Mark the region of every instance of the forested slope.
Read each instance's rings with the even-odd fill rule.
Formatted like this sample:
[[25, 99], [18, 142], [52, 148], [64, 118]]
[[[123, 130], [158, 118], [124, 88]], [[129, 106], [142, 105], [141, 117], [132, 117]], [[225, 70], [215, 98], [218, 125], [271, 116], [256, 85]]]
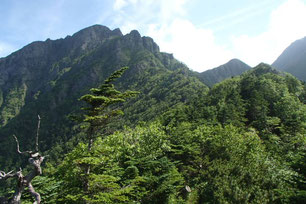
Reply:
[[[24, 158], [15, 156], [16, 145], [12, 135], [19, 137], [21, 147], [27, 150], [34, 146], [37, 113], [42, 117], [39, 139], [39, 146], [46, 157], [43, 167], [43, 175], [35, 177], [33, 184], [42, 197], [42, 203], [241, 203], [304, 203], [306, 198], [305, 171], [306, 85], [288, 73], [282, 73], [265, 64], [261, 64], [239, 76], [227, 79], [209, 88], [197, 78], [195, 73], [166, 53], [160, 53], [158, 47], [151, 38], [143, 37], [136, 31], [123, 36], [119, 30], [112, 31], [105, 27], [93, 26], [67, 38], [55, 41], [36, 42], [7, 57], [0, 60], [0, 87], [2, 95], [0, 102], [1, 121], [0, 136], [1, 147], [0, 170], [8, 171], [25, 166]], [[139, 92], [138, 96], [117, 105], [110, 105], [107, 110], [122, 110], [125, 114], [104, 124], [92, 135], [95, 139], [92, 146], [88, 149], [88, 124], [79, 118], [86, 110], [86, 104], [78, 99], [83, 95], [88, 94], [90, 89], [100, 87], [111, 74], [125, 65], [130, 68], [113, 84], [119, 91], [133, 90]], [[0, 194], [11, 192], [14, 186], [14, 182], [0, 180]], [[24, 203], [31, 202], [30, 194], [24, 194]], [[107, 101], [107, 97], [98, 98]]]
[[124, 66], [131, 67], [117, 83], [119, 90], [133, 89], [140, 92], [138, 98], [125, 105], [126, 114], [122, 121], [115, 124], [116, 128], [135, 123], [140, 120], [150, 120], [177, 103], [190, 101], [199, 94], [205, 92], [209, 89], [197, 79], [191, 76], [191, 71], [184, 65], [175, 60], [172, 55], [160, 52], [158, 47], [151, 38], [141, 37], [137, 30], [123, 36], [118, 29], [112, 31], [105, 27], [96, 25], [83, 30], [71, 36], [56, 41], [35, 42], [14, 53], [6, 58], [1, 59], [0, 64], [1, 81], [0, 88], [2, 94], [0, 108], [1, 119], [0, 140], [2, 147], [0, 151], [0, 163], [8, 168], [15, 164], [15, 142], [12, 136], [14, 134], [19, 137], [21, 143], [26, 149], [30, 149], [35, 135], [36, 119], [38, 114], [42, 117], [40, 142], [41, 150], [45, 151], [57, 146], [64, 151], [70, 146], [65, 144], [75, 134], [80, 131], [68, 116], [78, 114], [82, 103], [77, 99], [82, 95], [88, 92], [90, 88], [98, 86], [108, 76], [116, 70]]
[[233, 59], [228, 62], [215, 68], [202, 72], [197, 75], [202, 82], [211, 87], [215, 84], [232, 77], [237, 76], [250, 69], [252, 68], [246, 64], [238, 59]]
[[[124, 203], [128, 202], [145, 203], [256, 203], [303, 203], [305, 199], [305, 131], [306, 112], [305, 99], [305, 88], [300, 81], [288, 74], [280, 73], [265, 64], [261, 64], [241, 76], [226, 80], [216, 85], [206, 94], [201, 96], [189, 103], [180, 103], [151, 121], [139, 124], [135, 127], [128, 127], [106, 137], [99, 138], [95, 143], [93, 152], [88, 155], [86, 144], [80, 144], [57, 166], [48, 166], [46, 175], [38, 180], [36, 184], [47, 198], [45, 202], [72, 203], [77, 203], [84, 199], [93, 203]], [[90, 176], [90, 188], [86, 193], [82, 186], [82, 171], [85, 164], [91, 166], [93, 170]], [[52, 190], [53, 196], [49, 196], [51, 186], [55, 186]]]

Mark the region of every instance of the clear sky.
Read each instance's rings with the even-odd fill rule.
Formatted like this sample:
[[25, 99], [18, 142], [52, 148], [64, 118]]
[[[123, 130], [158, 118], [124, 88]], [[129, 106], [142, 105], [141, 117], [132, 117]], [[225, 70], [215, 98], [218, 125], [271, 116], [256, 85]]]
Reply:
[[233, 58], [237, 58], [252, 66], [256, 65], [261, 62], [272, 63], [290, 43], [306, 36], [306, 0], [0, 0], [0, 57], [4, 57], [28, 44], [32, 41], [63, 38], [93, 24], [102, 24], [112, 29], [119, 28], [125, 34], [136, 28], [143, 36], [151, 36], [164, 52], [173, 53], [176, 58], [186, 64], [195, 71], [203, 71], [223, 64]]

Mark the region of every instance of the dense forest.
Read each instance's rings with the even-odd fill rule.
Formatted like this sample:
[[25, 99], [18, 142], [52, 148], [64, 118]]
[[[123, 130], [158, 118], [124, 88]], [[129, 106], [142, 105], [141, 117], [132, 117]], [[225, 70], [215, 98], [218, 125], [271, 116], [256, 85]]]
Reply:
[[[306, 199], [306, 137], [306, 84], [290, 74], [278, 71], [267, 64], [261, 64], [237, 76], [226, 79], [219, 83], [206, 85], [199, 73], [192, 72], [182, 63], [174, 59], [172, 55], [159, 52], [158, 46], [149, 37], [142, 37], [135, 31], [123, 36], [118, 30], [111, 31], [107, 28], [95, 26], [67, 38], [55, 41], [37, 42], [0, 61], [0, 114], [1, 118], [0, 139], [1, 145], [0, 156], [0, 170], [4, 172], [17, 171], [21, 166], [25, 174], [32, 171], [26, 157], [17, 153], [13, 135], [17, 136], [22, 150], [34, 149], [35, 139], [39, 132], [39, 148], [41, 155], [45, 155], [41, 166], [43, 172], [32, 180], [32, 184], [41, 196], [41, 203], [304, 203]], [[11, 179], [0, 180], [0, 196], [12, 197], [17, 180]], [[15, 67], [22, 75], [16, 75], [4, 68], [15, 64], [14, 59], [20, 63]], [[22, 203], [33, 203], [33, 197], [26, 190], [22, 197]], [[41, 127], [37, 128], [37, 114], [41, 115]], [[61, 53], [55, 53], [60, 47]]]

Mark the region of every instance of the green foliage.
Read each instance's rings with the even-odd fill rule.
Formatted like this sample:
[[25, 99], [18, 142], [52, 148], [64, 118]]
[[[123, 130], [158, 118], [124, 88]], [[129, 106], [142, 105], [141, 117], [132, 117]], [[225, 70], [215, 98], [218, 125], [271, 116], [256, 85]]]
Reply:
[[[119, 167], [114, 155], [114, 151], [107, 145], [103, 146], [102, 148], [94, 147], [90, 155], [87, 150], [86, 145], [80, 144], [74, 151], [68, 154], [65, 160], [57, 170], [55, 176], [61, 178], [62, 183], [60, 187], [58, 202], [61, 203], [82, 203], [84, 200], [90, 203], [114, 203], [126, 201], [125, 194], [130, 189], [122, 189], [118, 182], [122, 170]], [[88, 176], [89, 184], [88, 191], [84, 192], [84, 188], [83, 183], [86, 176]], [[92, 167], [89, 175], [85, 174], [85, 170], [88, 164]]]
[[[69, 152], [79, 139], [75, 135], [84, 134], [79, 126], [74, 124], [67, 116], [72, 115], [80, 115], [82, 102], [77, 100], [82, 96], [87, 94], [89, 89], [93, 87], [99, 87], [109, 75], [114, 72], [116, 68], [124, 66], [130, 67], [121, 78], [116, 81], [116, 89], [122, 92], [129, 90], [135, 90], [140, 92], [139, 96], [124, 103], [111, 104], [110, 110], [120, 109], [125, 113], [120, 119], [111, 122], [105, 130], [109, 133], [121, 129], [126, 125], [133, 127], [140, 121], [150, 121], [178, 103], [189, 103], [204, 93], [208, 91], [207, 87], [194, 77], [187, 67], [168, 54], [159, 52], [158, 47], [150, 38], [136, 39], [125, 36], [108, 36], [101, 41], [91, 42], [92, 47], [80, 48], [83, 39], [76, 36], [72, 37], [58, 41], [52, 41], [37, 43], [43, 51], [39, 56], [29, 59], [24, 59], [22, 53], [20, 58], [13, 58], [5, 59], [7, 69], [0, 69], [10, 71], [12, 78], [6, 81], [7, 74], [1, 71], [1, 81], [7, 85], [0, 87], [3, 92], [4, 100], [2, 107], [6, 105], [6, 100], [8, 88], [13, 87], [15, 83], [24, 82], [27, 87], [25, 105], [21, 108], [20, 113], [10, 120], [6, 126], [0, 129], [0, 141], [3, 146], [0, 150], [0, 164], [8, 168], [15, 166], [15, 162], [20, 162], [14, 151], [15, 145], [10, 139], [12, 134], [25, 135], [20, 140], [26, 149], [30, 148], [30, 141], [35, 133], [31, 128], [33, 124], [32, 119], [38, 114], [43, 117], [41, 129], [41, 150], [51, 152], [53, 160], [61, 161], [65, 153]], [[26, 65], [17, 69], [15, 65], [21, 63]], [[56, 49], [61, 45], [63, 49]]]
[[[24, 104], [25, 103], [25, 99], [27, 88], [25, 84], [22, 84], [21, 87], [15, 87], [9, 90], [9, 93], [8, 93], [6, 98], [4, 102], [3, 99], [3, 94], [4, 93], [0, 92], [0, 116], [1, 120], [0, 123], [0, 127], [3, 126], [5, 126], [9, 120], [13, 118], [17, 115], [19, 114], [20, 110]], [[1, 108], [2, 103], [4, 104]]]
[[[49, 176], [43, 176], [35, 177], [35, 178], [32, 182], [32, 184], [37, 192], [40, 193], [42, 203], [55, 204], [57, 203], [57, 200], [54, 198], [57, 198], [58, 194], [57, 191], [60, 187], [62, 182], [61, 181], [57, 181], [53, 178], [51, 177], [49, 172], [46, 174]], [[28, 191], [26, 191], [22, 198], [23, 202], [21, 203], [33, 203], [33, 198]], [[49, 168], [51, 167], [49, 166], [48, 166]]]
[[[124, 203], [128, 202], [149, 203], [183, 203], [187, 202], [198, 203], [217, 201], [221, 203], [255, 203], [286, 202], [295, 194], [294, 183], [294, 178], [297, 174], [281, 162], [272, 158], [254, 129], [250, 129], [246, 131], [231, 125], [225, 127], [201, 125], [195, 128], [192, 124], [184, 122], [170, 128], [164, 127], [159, 123], [142, 124], [133, 129], [127, 128], [123, 132], [118, 132], [103, 139], [99, 138], [94, 144], [91, 155], [87, 153], [86, 144], [80, 144], [73, 152], [69, 153], [64, 161], [56, 170], [55, 176], [61, 184], [57, 192], [59, 196], [57, 199], [59, 203], [77, 203], [79, 199], [84, 199], [91, 203]], [[89, 177], [90, 185], [88, 194], [83, 194], [82, 174], [84, 176], [84, 169], [87, 164], [91, 165], [91, 173]], [[192, 190], [189, 194], [186, 190], [187, 186]]]
[[0, 109], [3, 103], [3, 93], [1, 89], [0, 90]]
[[132, 126], [134, 122], [141, 121], [148, 121], [153, 120], [159, 117], [160, 115], [179, 104], [186, 104], [191, 103], [195, 100], [198, 100], [199, 97], [204, 97], [208, 90], [208, 88], [197, 79], [188, 75], [185, 70], [181, 70], [171, 71], [160, 69], [149, 69], [143, 71], [140, 76], [135, 76], [137, 83], [133, 86], [131, 88], [140, 92], [139, 96], [134, 100], [132, 100], [124, 105], [125, 119], [125, 125], [127, 124]]
[[[92, 148], [94, 141], [99, 135], [98, 133], [99, 129], [102, 129], [102, 134], [105, 134], [107, 126], [111, 118], [124, 113], [118, 109], [112, 109], [110, 106], [117, 103], [126, 101], [124, 99], [137, 95], [137, 92], [133, 91], [126, 91], [123, 93], [115, 89], [113, 82], [123, 74], [127, 67], [124, 67], [110, 75], [99, 88], [93, 88], [89, 90], [93, 93], [91, 94], [87, 94], [81, 97], [80, 100], [84, 101], [90, 106], [82, 109], [86, 111], [83, 121], [89, 123], [89, 126], [87, 130], [87, 136], [88, 150], [84, 152], [88, 155], [80, 155], [80, 161], [78, 161], [82, 167], [81, 169], [83, 173], [78, 174], [80, 175], [82, 191], [81, 188], [75, 196], [68, 192], [65, 198], [74, 202], [80, 200], [92, 203], [111, 203], [117, 201], [126, 201], [125, 195], [121, 195], [123, 191], [121, 193], [115, 189], [119, 190], [120, 186], [116, 184], [117, 178], [111, 175], [97, 175], [92, 171], [96, 161], [92, 156], [93, 152]], [[103, 193], [99, 191], [106, 190], [107, 191], [111, 190], [115, 194], [109, 193]]]
[[240, 94], [239, 78], [234, 78], [236, 79], [226, 80], [222, 84], [218, 84], [211, 89], [209, 94], [210, 98], [210, 104], [215, 106], [217, 111], [217, 119], [220, 123], [225, 124], [232, 124], [238, 126], [243, 126], [246, 120], [245, 115], [246, 109], [246, 105]]
[[124, 67], [119, 70], [115, 72], [108, 78], [104, 82], [99, 88], [93, 88], [89, 90], [93, 93], [91, 94], [87, 94], [81, 97], [80, 100], [84, 101], [91, 106], [87, 108], [82, 109], [87, 110], [87, 114], [85, 116], [84, 122], [89, 122], [91, 126], [101, 126], [106, 125], [106, 121], [110, 118], [124, 113], [118, 109], [112, 110], [107, 110], [108, 107], [116, 103], [124, 102], [126, 98], [129, 98], [137, 95], [139, 92], [131, 91], [126, 91], [123, 93], [115, 89], [114, 84], [111, 83], [116, 79], [120, 77], [127, 68], [128, 67]]
[[[57, 189], [58, 201], [64, 203], [74, 203], [83, 199], [90, 203], [209, 203], [213, 202], [222, 203], [283, 203], [302, 202], [305, 197], [305, 164], [305, 105], [298, 98], [303, 92], [303, 85], [291, 79], [273, 74], [261, 67], [242, 76], [224, 81], [211, 89], [205, 97], [205, 91], [195, 103], [178, 103], [159, 118], [160, 122], [143, 123], [133, 128], [128, 128], [103, 138], [99, 138], [93, 145], [91, 154], [87, 152], [85, 144], [81, 144], [67, 156], [55, 173], [55, 178], [61, 178], [56, 182], [63, 182], [61, 186]], [[89, 164], [91, 168], [91, 173], [87, 178], [89, 182], [89, 191], [83, 194], [83, 182], [86, 177], [85, 170]], [[102, 99], [104, 104], [108, 99]], [[88, 97], [88, 101], [95, 101]]]
[[[85, 144], [81, 144], [69, 154], [57, 169], [54, 175], [55, 178], [60, 178], [61, 186], [57, 190], [59, 203], [76, 203], [80, 200], [85, 200], [91, 203], [125, 203], [129, 201], [159, 203], [167, 203], [168, 200], [176, 198], [182, 188], [183, 179], [173, 163], [166, 157], [166, 153], [170, 150], [169, 143], [166, 135], [157, 122], [152, 124], [139, 126], [132, 130], [128, 128], [122, 132], [118, 132], [103, 139], [97, 139], [89, 155]], [[84, 169], [89, 163], [91, 167], [91, 173], [89, 176], [89, 191], [85, 194], [83, 193], [83, 183]]]
[[[132, 39], [136, 36], [118, 36], [107, 40], [90, 50], [79, 50], [75, 48], [69, 53], [47, 61], [41, 60], [43, 66], [30, 66], [33, 74], [16, 80], [27, 83], [19, 87], [11, 84], [6, 90], [1, 87], [0, 102], [1, 119], [7, 122], [6, 126], [0, 129], [1, 151], [0, 161], [9, 171], [12, 165], [19, 164], [9, 152], [15, 151], [15, 145], [8, 137], [13, 133], [24, 133], [20, 141], [24, 149], [30, 149], [32, 115], [42, 112], [41, 146], [43, 150], [48, 150], [50, 164], [44, 167], [45, 174], [35, 179], [33, 184], [42, 195], [43, 203], [248, 203], [304, 203], [306, 198], [305, 165], [305, 131], [306, 111], [305, 106], [306, 90], [305, 85], [290, 75], [278, 72], [267, 65], [263, 64], [239, 76], [224, 81], [209, 89], [195, 77], [185, 66], [174, 59], [171, 55], [158, 52], [153, 43], [142, 38]], [[87, 107], [83, 108], [82, 124], [73, 124], [68, 118], [68, 114], [80, 114], [80, 105], [77, 98], [86, 103]], [[139, 96], [125, 102], [126, 99], [137, 94], [128, 89], [140, 91]], [[111, 74], [115, 68], [128, 65], [131, 69], [123, 68]], [[48, 75], [41, 74], [41, 67], [48, 69]], [[2, 194], [7, 190], [1, 183], [0, 190]], [[112, 119], [124, 112], [125, 114], [117, 120]], [[32, 202], [27, 194], [25, 202]], [[91, 89], [88, 95], [89, 87], [99, 87]]]

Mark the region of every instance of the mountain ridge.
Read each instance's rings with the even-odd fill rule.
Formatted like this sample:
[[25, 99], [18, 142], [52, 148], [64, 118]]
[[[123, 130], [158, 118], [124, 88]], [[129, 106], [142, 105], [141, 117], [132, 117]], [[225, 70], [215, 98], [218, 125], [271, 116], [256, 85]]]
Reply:
[[215, 68], [199, 73], [198, 76], [201, 80], [203, 82], [210, 87], [219, 82], [223, 81], [224, 79], [239, 75], [248, 70], [252, 68], [251, 67], [245, 63], [238, 59], [234, 58], [235, 59], [232, 59], [226, 63]]
[[[189, 70], [187, 66], [175, 59], [172, 54], [162, 53], [152, 38], [142, 37], [138, 31], [133, 31], [123, 36], [119, 30], [113, 31], [105, 27], [95, 25], [66, 38], [52, 41], [36, 42], [0, 61], [0, 155], [1, 177], [13, 169], [20, 167], [25, 170], [26, 159], [16, 154], [16, 142], [12, 136], [16, 134], [22, 150], [32, 150], [34, 145], [39, 149], [39, 155], [48, 155], [43, 168], [45, 173], [33, 181], [33, 186], [40, 192], [43, 203], [131, 203], [215, 203], [305, 203], [305, 172], [304, 154], [306, 145], [304, 140], [306, 112], [305, 102], [306, 96], [306, 86], [292, 75], [277, 70], [269, 65], [262, 63], [251, 69], [239, 60], [234, 59], [212, 71], [216, 73], [223, 70], [223, 77], [231, 77], [234, 71], [241, 67], [249, 70], [236, 77], [229, 78], [209, 88], [200, 80], [199, 73]], [[129, 90], [140, 92], [138, 96], [117, 105], [111, 104], [105, 108], [104, 103], [108, 101], [122, 101], [121, 93]], [[93, 114], [83, 110], [94, 110], [78, 99], [86, 94], [97, 105]], [[122, 67], [129, 67], [115, 83], [107, 78]], [[3, 185], [1, 178], [0, 199], [13, 189], [14, 182]], [[125, 115], [105, 121], [108, 110], [112, 112], [123, 111]], [[85, 123], [84, 115], [101, 120], [98, 125]], [[31, 155], [29, 162], [33, 164], [43, 157]], [[36, 133], [37, 115], [41, 118], [40, 128]], [[104, 92], [95, 88], [104, 86], [113, 90]], [[22, 196], [24, 202], [31, 202], [29, 196]], [[120, 96], [109, 99], [113, 92]], [[90, 91], [102, 94], [88, 95]], [[40, 139], [38, 145], [34, 144], [36, 139]]]
[[285, 71], [292, 74], [301, 80], [306, 81], [306, 37], [303, 38], [295, 41], [288, 46], [281, 54], [272, 64], [272, 66], [280, 70]]
[[[97, 87], [114, 71], [124, 66], [130, 67], [118, 82], [119, 90], [134, 89], [141, 92], [138, 99], [147, 98], [147, 102], [140, 104], [136, 101], [126, 104], [125, 108], [134, 113], [124, 116], [124, 124], [133, 124], [140, 120], [147, 120], [157, 116], [161, 112], [180, 102], [190, 101], [192, 97], [196, 97], [201, 91], [208, 88], [198, 80], [187, 67], [178, 61], [170, 54], [159, 52], [159, 46], [149, 37], [141, 37], [138, 31], [132, 31], [128, 34], [122, 36], [118, 30], [112, 31], [102, 26], [92, 26], [64, 39], [54, 40], [48, 40], [41, 42], [34, 42], [0, 61], [0, 140], [5, 148], [0, 150], [1, 155], [5, 155], [9, 152], [14, 152], [14, 141], [10, 139], [10, 135], [14, 134], [20, 137], [20, 142], [30, 145], [31, 137], [36, 134], [31, 127], [35, 127], [35, 119], [38, 113], [42, 118], [41, 133], [42, 150], [47, 150], [59, 141], [68, 141], [76, 131], [72, 131], [73, 125], [67, 116], [72, 113], [79, 113], [81, 104], [77, 99], [82, 95], [86, 94], [90, 88]], [[96, 35], [102, 32], [101, 36]]]

